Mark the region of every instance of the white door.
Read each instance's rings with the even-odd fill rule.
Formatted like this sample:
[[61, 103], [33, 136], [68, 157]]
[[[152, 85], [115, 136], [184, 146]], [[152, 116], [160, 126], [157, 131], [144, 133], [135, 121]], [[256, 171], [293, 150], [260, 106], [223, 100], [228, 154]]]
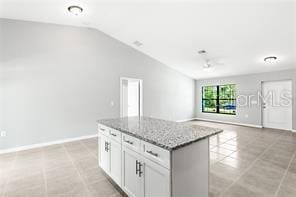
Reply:
[[99, 135], [99, 141], [100, 145], [99, 152], [100, 150], [99, 157], [99, 163], [101, 168], [107, 173], [109, 173], [110, 169], [110, 150], [109, 152], [110, 146], [108, 140], [104, 135]]
[[142, 80], [138, 79], [128, 78], [122, 78], [120, 79], [121, 93], [121, 109], [121, 117], [141, 116], [143, 115], [142, 104]]
[[138, 168], [139, 156], [137, 153], [127, 148], [123, 148], [122, 155], [122, 189], [127, 193], [129, 197], [140, 197], [141, 195], [141, 178], [139, 175], [139, 171], [137, 171]]
[[262, 86], [263, 98], [262, 106], [263, 108], [263, 126], [267, 128], [271, 128], [287, 130], [292, 130], [292, 81], [288, 80], [289, 81], [281, 81], [263, 82]]
[[170, 197], [170, 175], [169, 170], [151, 161], [145, 159], [143, 165], [143, 178], [142, 185], [143, 183], [142, 189], [143, 187], [142, 196], [145, 197]]
[[138, 81], [129, 81], [128, 84], [128, 108], [127, 112], [129, 117], [134, 116], [139, 116], [140, 114], [140, 82]]
[[110, 176], [120, 187], [121, 185], [121, 146], [119, 143], [112, 140], [110, 140]]

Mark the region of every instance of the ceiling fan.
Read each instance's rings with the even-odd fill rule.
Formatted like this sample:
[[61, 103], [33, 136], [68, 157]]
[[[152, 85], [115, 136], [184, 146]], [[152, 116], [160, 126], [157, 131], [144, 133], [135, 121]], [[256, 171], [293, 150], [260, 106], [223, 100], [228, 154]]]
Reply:
[[202, 58], [205, 62], [203, 65], [203, 69], [205, 70], [209, 70], [209, 69], [214, 67], [218, 65], [224, 65], [223, 63], [215, 61], [215, 60], [209, 58], [208, 55], [207, 51], [205, 50], [202, 50], [198, 51], [198, 53]]

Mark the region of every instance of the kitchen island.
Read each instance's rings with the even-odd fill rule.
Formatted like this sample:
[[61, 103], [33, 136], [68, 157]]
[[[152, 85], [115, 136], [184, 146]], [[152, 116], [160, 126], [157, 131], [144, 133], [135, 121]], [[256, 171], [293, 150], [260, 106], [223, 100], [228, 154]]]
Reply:
[[114, 182], [130, 197], [208, 197], [209, 156], [209, 137], [223, 131], [218, 129], [163, 120], [145, 117], [130, 117], [128, 118], [122, 118], [98, 120], [99, 141], [99, 165]]

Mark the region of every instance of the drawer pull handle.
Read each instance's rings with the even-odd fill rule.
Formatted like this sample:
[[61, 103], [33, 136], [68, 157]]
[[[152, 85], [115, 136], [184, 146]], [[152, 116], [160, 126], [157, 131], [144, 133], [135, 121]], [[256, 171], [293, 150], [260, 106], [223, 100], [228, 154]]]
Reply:
[[137, 159], [136, 161], [136, 173], [138, 176], [139, 169], [139, 165], [140, 161], [139, 163]]
[[139, 174], [139, 177], [141, 177], [143, 173], [142, 168], [143, 165], [140, 161], [139, 163], [139, 170], [138, 168], [139, 172], [138, 170]]
[[110, 144], [107, 142], [105, 142], [105, 151], [108, 152], [109, 152], [110, 149], [109, 148]]
[[116, 137], [117, 135], [113, 133], [109, 133], [113, 136]]
[[153, 152], [154, 151], [145, 151], [148, 153], [156, 157], [158, 157], [158, 154]]
[[125, 140], [126, 143], [133, 145], [133, 142], [128, 140]]

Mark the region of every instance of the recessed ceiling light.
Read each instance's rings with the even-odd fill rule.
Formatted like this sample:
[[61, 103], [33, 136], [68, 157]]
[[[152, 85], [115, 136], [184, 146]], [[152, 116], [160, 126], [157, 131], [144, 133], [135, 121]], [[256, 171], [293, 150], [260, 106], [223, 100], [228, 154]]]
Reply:
[[78, 6], [72, 5], [74, 6], [69, 6], [68, 9], [69, 12], [77, 16], [83, 12], [83, 8], [82, 8]]
[[273, 56], [268, 56], [270, 57], [265, 57], [264, 59], [264, 63], [265, 62], [269, 64], [273, 64], [277, 61], [277, 57]]

